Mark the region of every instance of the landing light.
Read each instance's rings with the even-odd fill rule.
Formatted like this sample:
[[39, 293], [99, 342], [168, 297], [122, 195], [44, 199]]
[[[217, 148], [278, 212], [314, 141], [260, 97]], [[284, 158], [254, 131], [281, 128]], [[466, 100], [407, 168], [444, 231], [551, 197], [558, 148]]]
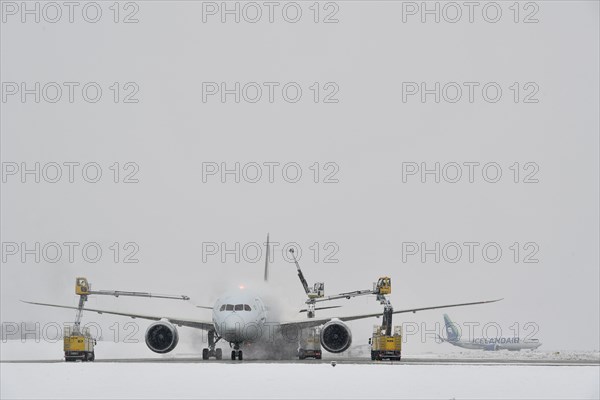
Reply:
[[245, 287], [243, 284], [241, 285], [239, 285], [239, 289], [242, 289], [242, 291]]

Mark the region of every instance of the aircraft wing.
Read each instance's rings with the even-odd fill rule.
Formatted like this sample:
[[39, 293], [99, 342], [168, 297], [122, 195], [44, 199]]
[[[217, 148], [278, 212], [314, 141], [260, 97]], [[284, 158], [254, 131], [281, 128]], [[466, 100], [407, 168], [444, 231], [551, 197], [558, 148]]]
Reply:
[[[319, 318], [311, 318], [295, 321], [285, 322], [280, 324], [283, 329], [292, 327], [299, 328], [307, 328], [319, 326], [326, 323], [333, 318], [336, 318], [342, 321], [349, 321], [382, 316], [382, 311], [377, 313], [364, 314], [341, 317], [330, 317], [318, 319]], [[410, 309], [399, 310], [392, 312], [395, 314], [406, 313], [436, 309], [474, 305], [497, 302], [503, 299], [496, 299], [492, 300], [474, 302], [454, 304], [434, 306]]]
[[[133, 319], [137, 318], [158, 321], [165, 319], [175, 325], [195, 328], [205, 330], [212, 330], [214, 327], [212, 322], [177, 318], [173, 318], [166, 316], [154, 316], [141, 314], [137, 314], [114, 311], [96, 309], [83, 307], [83, 311], [91, 312], [95, 312], [99, 314], [107, 314], [131, 317]], [[70, 309], [78, 310], [78, 307], [35, 302], [21, 300], [25, 303], [36, 305]]]

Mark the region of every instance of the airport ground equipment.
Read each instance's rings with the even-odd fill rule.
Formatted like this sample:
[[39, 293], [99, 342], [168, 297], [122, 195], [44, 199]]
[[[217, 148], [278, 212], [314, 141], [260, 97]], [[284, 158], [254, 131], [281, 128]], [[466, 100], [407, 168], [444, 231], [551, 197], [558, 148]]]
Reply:
[[[377, 282], [373, 283], [373, 288], [371, 289], [353, 291], [330, 296], [324, 296], [324, 283], [316, 283], [313, 290], [311, 291], [292, 249], [289, 250], [293, 258], [298, 272], [298, 276], [308, 298], [306, 299], [307, 309], [302, 311], [308, 311], [308, 318], [315, 318], [316, 302], [328, 301], [346, 298], [347, 299], [359, 296], [370, 295], [375, 295], [377, 299], [384, 308], [381, 326], [377, 326], [374, 330], [373, 334], [369, 341], [371, 345], [371, 356], [372, 360], [391, 359], [401, 360], [401, 330], [397, 326], [392, 333], [393, 308], [390, 301], [385, 296], [391, 294], [391, 278], [386, 276], [379, 278]], [[303, 346], [309, 346], [309, 343], [300, 345], [298, 355], [300, 359], [306, 358], [307, 352], [303, 351]]]
[[90, 334], [89, 329], [81, 327], [81, 321], [85, 303], [88, 299], [88, 295], [109, 295], [117, 297], [122, 296], [148, 297], [183, 300], [189, 300], [189, 297], [184, 295], [175, 295], [155, 294], [144, 292], [121, 291], [107, 290], [92, 290], [91, 286], [85, 277], [76, 277], [75, 293], [79, 296], [79, 301], [77, 309], [76, 316], [73, 326], [65, 327], [63, 337], [65, 361], [74, 361], [78, 360], [85, 361], [94, 361], [95, 357], [94, 349], [96, 341]]
[[368, 343], [371, 345], [371, 360], [382, 360], [386, 359], [391, 360], [401, 360], [401, 352], [402, 332], [400, 326], [396, 326], [394, 329], [393, 335], [387, 335], [383, 326], [376, 325], [373, 330], [373, 334]]
[[316, 282], [311, 290], [306, 280], [294, 253], [294, 248], [289, 249], [297, 269], [299, 279], [307, 296], [306, 304], [307, 308], [300, 311], [307, 312], [307, 318], [315, 318], [315, 310], [320, 309], [336, 308], [340, 306], [323, 307], [317, 308], [316, 305], [317, 302], [329, 301], [346, 298], [347, 299], [354, 297], [366, 295], [377, 295], [377, 300], [384, 304], [385, 302], [390, 303], [385, 298], [386, 295], [391, 293], [391, 278], [387, 277], [380, 277], [377, 282], [373, 284], [373, 288], [371, 289], [353, 291], [330, 296], [325, 296], [324, 289], [324, 282]]
[[306, 331], [308, 335], [301, 335], [299, 342], [298, 354], [298, 358], [301, 360], [308, 358], [321, 359], [322, 357], [322, 352], [320, 340], [320, 333], [318, 328], [312, 328]]
[[94, 347], [97, 341], [91, 336], [88, 328], [80, 328], [76, 331], [74, 326], [66, 326], [64, 329], [63, 339], [64, 345], [64, 350], [65, 362], [74, 361], [78, 360], [83, 361], [94, 361], [95, 358]]
[[[316, 302], [335, 300], [344, 298], [348, 299], [359, 296], [368, 295], [375, 295], [377, 299], [384, 307], [381, 326], [376, 327], [370, 340], [371, 348], [371, 357], [373, 360], [392, 359], [400, 360], [401, 356], [401, 332], [398, 326], [392, 334], [393, 307], [386, 295], [391, 294], [391, 278], [386, 276], [380, 278], [373, 285], [372, 289], [361, 290], [334, 295], [325, 297], [324, 291], [316, 291], [317, 287], [323, 288], [323, 284], [319, 283], [315, 284], [315, 289], [311, 292], [292, 249], [290, 249], [296, 265], [299, 278], [303, 286], [308, 297], [306, 301], [309, 319], [314, 316]], [[299, 358], [302, 359], [307, 353], [302, 351], [302, 346], [300, 346], [299, 353]]]
[[381, 326], [375, 326], [372, 337], [369, 341], [371, 345], [371, 360], [378, 360], [386, 359], [395, 360], [401, 360], [401, 347], [402, 335], [401, 328], [397, 326], [392, 333], [393, 317], [393, 308], [390, 301], [386, 297], [387, 294], [391, 294], [391, 279], [388, 277], [381, 277], [374, 288], [377, 292], [377, 299], [384, 307]]
[[299, 279], [308, 298], [306, 302], [307, 306], [307, 310], [300, 310], [307, 312], [307, 318], [314, 318], [315, 314], [315, 305], [316, 299], [322, 298], [324, 295], [324, 282], [317, 282], [313, 285], [313, 289], [311, 291], [298, 262], [295, 256], [293, 247], [289, 250], [294, 260], [296, 266]]

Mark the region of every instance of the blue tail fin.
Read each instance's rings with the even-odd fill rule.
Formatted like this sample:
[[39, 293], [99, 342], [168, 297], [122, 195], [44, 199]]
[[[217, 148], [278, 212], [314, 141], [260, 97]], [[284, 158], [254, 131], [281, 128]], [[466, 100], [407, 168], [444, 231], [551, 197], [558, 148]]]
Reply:
[[452, 322], [447, 314], [444, 314], [443, 317], [444, 317], [447, 340], [451, 342], [459, 340], [460, 336], [459, 332], [456, 325]]

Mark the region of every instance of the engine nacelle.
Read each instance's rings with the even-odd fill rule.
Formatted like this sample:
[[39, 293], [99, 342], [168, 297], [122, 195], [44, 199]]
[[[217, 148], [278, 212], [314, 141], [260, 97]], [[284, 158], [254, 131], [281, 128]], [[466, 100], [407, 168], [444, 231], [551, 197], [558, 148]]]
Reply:
[[173, 350], [178, 343], [179, 338], [177, 328], [168, 322], [160, 321], [150, 325], [146, 331], [145, 338], [146, 343], [149, 349], [157, 353], [167, 353]]
[[350, 329], [341, 320], [333, 319], [325, 324], [321, 329], [320, 340], [322, 347], [330, 353], [340, 353], [346, 350], [350, 347], [352, 341], [352, 337]]

